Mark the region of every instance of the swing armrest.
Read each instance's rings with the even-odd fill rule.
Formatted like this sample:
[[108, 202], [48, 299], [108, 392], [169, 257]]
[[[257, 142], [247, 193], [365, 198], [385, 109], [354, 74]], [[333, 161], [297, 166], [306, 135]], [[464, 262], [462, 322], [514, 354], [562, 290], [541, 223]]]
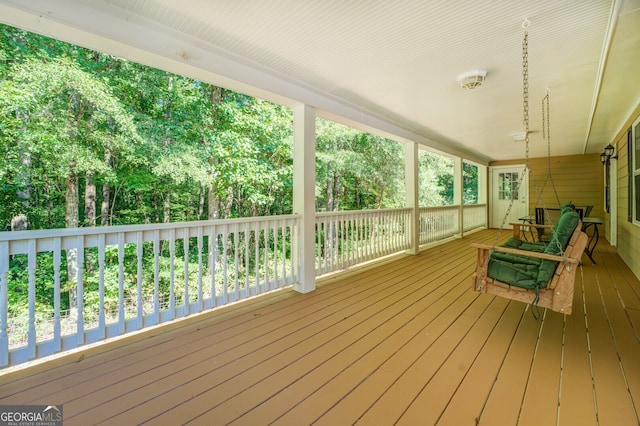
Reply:
[[570, 263], [577, 264], [579, 261], [579, 259], [567, 258], [563, 258], [562, 256], [543, 253], [533, 252], [515, 249], [511, 248], [487, 245], [483, 244], [473, 243], [472, 242], [471, 247], [487, 251], [496, 251], [520, 255], [527, 257], [529, 257], [550, 260], [560, 262], [566, 261]]
[[531, 227], [541, 229], [552, 229], [553, 225], [544, 224], [528, 223], [524, 223], [519, 222], [515, 223], [509, 223], [509, 225], [520, 228], [523, 227]]
[[548, 225], [531, 223], [509, 223], [513, 228], [513, 237], [520, 239], [520, 236], [523, 231], [522, 228], [537, 229], [538, 233], [542, 229], [552, 229], [553, 227], [552, 225]]

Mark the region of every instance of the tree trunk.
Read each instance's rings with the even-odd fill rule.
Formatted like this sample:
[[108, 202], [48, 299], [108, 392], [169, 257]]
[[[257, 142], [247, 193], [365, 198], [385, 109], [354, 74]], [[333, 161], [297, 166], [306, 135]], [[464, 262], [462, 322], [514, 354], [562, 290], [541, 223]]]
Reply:
[[211, 220], [215, 219], [219, 219], [220, 214], [219, 210], [220, 202], [219, 198], [216, 195], [212, 186], [208, 190], [208, 219]]
[[171, 196], [170, 192], [167, 192], [163, 201], [163, 222], [166, 223], [170, 223], [171, 204], [170, 200]]
[[198, 214], [198, 220], [202, 220], [204, 219], [204, 215], [205, 195], [205, 188], [201, 183], [199, 193]]
[[[101, 225], [106, 226], [110, 225], [110, 213], [109, 208], [110, 204], [111, 192], [110, 184], [108, 182], [104, 182], [102, 188], [101, 216]], [[111, 160], [111, 152], [107, 150], [105, 153], [104, 159], [105, 165], [110, 166]]]
[[85, 210], [84, 221], [86, 226], [92, 227], [96, 227], [96, 195], [95, 172], [86, 171], [85, 188]]
[[[65, 226], [68, 228], [78, 228], [79, 209], [78, 188], [78, 178], [76, 170], [76, 165], [75, 161], [71, 161], [69, 168], [69, 172], [66, 179], [65, 210]], [[75, 285], [78, 275], [78, 247], [68, 249], [66, 253], [67, 267], [67, 276], [69, 284], [69, 299], [71, 311], [71, 315], [77, 315], [77, 286]]]
[[[220, 200], [217, 195], [213, 184], [208, 188], [207, 199], [207, 204], [208, 210], [207, 215], [209, 220], [220, 219]], [[210, 98], [212, 105], [212, 111], [213, 125], [214, 127], [218, 125], [218, 119], [216, 107], [219, 105], [222, 99], [222, 88], [215, 86], [210, 86]], [[215, 172], [218, 159], [214, 157], [210, 157], [209, 162], [213, 179], [215, 182]]]
[[[21, 166], [17, 175], [17, 180], [19, 188], [16, 192], [16, 196], [26, 210], [30, 207], [31, 191], [31, 175], [32, 161], [30, 151], [24, 147], [20, 150]], [[23, 212], [18, 214], [11, 219], [11, 230], [13, 231], [28, 230], [28, 219], [27, 214]], [[17, 113], [18, 118], [21, 118], [21, 114]], [[22, 118], [26, 121], [26, 116]], [[18, 143], [22, 143], [19, 140]]]
[[228, 218], [230, 215], [231, 209], [233, 202], [233, 189], [234, 188], [231, 187], [227, 188], [227, 197], [224, 204], [224, 217], [222, 218]]
[[327, 212], [330, 212], [334, 210], [334, 180], [332, 179], [327, 179], [327, 187], [326, 191], [327, 201]]

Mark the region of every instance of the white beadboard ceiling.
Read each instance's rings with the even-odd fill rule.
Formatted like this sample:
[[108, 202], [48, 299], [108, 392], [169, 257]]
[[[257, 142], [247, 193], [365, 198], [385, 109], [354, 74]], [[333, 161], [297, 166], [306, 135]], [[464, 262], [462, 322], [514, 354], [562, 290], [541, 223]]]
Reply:
[[[524, 157], [524, 143], [512, 141], [511, 133], [522, 132], [522, 22], [529, 19], [530, 155], [537, 158], [547, 154], [546, 142], [542, 138], [541, 100], [549, 88], [551, 100], [552, 156], [599, 152], [616, 135], [640, 100], [640, 0], [494, 0], [490, 1], [434, 0], [81, 0], [0, 0], [0, 21], [202, 79], [290, 105], [303, 102], [318, 108], [319, 114], [361, 127], [371, 126], [404, 139], [412, 139], [444, 151], [462, 153], [481, 162]], [[476, 69], [487, 70], [486, 82], [474, 91], [459, 88], [457, 75]]]

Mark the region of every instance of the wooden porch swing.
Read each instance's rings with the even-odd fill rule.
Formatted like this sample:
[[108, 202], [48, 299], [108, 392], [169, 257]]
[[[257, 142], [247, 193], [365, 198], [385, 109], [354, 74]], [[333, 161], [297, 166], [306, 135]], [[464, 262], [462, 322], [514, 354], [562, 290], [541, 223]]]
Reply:
[[[513, 204], [513, 196], [492, 245], [472, 244], [477, 250], [477, 268], [472, 277], [473, 290], [531, 304], [537, 308], [544, 308], [571, 315], [576, 271], [588, 240], [587, 236], [582, 230], [581, 218], [570, 203], [562, 205], [562, 214], [555, 225], [545, 225], [510, 223], [513, 227], [513, 237], [501, 246], [496, 246]], [[529, 169], [528, 62], [528, 31], [529, 21], [525, 20], [522, 26], [524, 30], [523, 49], [523, 119], [525, 126], [525, 166], [518, 182], [518, 188]], [[543, 116], [543, 138], [545, 130], [548, 148], [548, 172], [541, 191], [536, 187], [538, 198], [536, 204], [542, 200], [542, 191], [549, 181], [552, 185], [558, 206], [560, 203], [551, 172], [549, 109], [549, 93], [548, 89], [542, 104]], [[552, 230], [552, 237], [550, 243], [536, 242], [531, 243], [520, 240], [521, 229], [524, 225], [530, 228], [548, 228]], [[547, 213], [546, 223], [552, 223]], [[546, 130], [545, 127], [545, 99], [546, 103]], [[543, 211], [547, 211], [542, 201]]]

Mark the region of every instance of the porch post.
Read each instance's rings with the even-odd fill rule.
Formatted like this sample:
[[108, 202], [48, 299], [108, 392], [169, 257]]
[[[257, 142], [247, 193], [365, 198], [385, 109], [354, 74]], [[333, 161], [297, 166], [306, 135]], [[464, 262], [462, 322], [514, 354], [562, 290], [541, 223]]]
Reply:
[[298, 269], [299, 282], [293, 286], [295, 290], [302, 293], [306, 293], [315, 290], [315, 182], [315, 122], [316, 116], [314, 108], [307, 105], [300, 105], [293, 108], [294, 134], [293, 161], [293, 213], [301, 215], [301, 220], [298, 237], [294, 251], [297, 255], [298, 261]]
[[454, 205], [459, 205], [459, 237], [462, 238], [464, 234], [463, 201], [463, 159], [460, 157], [456, 157], [454, 160]]
[[487, 179], [487, 175], [488, 167], [483, 165], [478, 165], [478, 204], [485, 204], [485, 228], [489, 228], [488, 219], [488, 205], [487, 198], [488, 200], [487, 192], [488, 194]]
[[418, 144], [414, 142], [405, 142], [405, 187], [406, 199], [405, 203], [407, 207], [412, 209], [411, 218], [411, 223], [407, 226], [410, 239], [410, 247], [407, 251], [408, 254], [418, 254], [420, 242], [419, 221], [420, 217], [419, 206], [419, 199], [418, 160]]

